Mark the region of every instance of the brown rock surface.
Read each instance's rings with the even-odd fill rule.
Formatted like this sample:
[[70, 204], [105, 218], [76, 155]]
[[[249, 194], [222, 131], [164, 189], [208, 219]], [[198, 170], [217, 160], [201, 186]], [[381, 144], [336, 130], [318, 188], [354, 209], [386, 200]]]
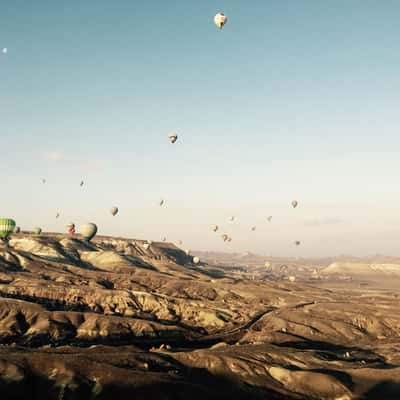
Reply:
[[99, 237], [92, 245], [57, 234], [34, 236], [22, 234], [11, 239], [9, 247], [0, 248], [0, 398], [81, 399], [131, 398], [140, 399], [233, 399], [400, 399], [400, 300], [397, 291], [359, 288], [328, 289], [297, 281], [293, 283], [280, 280], [249, 280], [235, 271], [205, 264], [195, 267], [187, 255], [170, 243], [153, 243], [146, 251], [141, 240]]

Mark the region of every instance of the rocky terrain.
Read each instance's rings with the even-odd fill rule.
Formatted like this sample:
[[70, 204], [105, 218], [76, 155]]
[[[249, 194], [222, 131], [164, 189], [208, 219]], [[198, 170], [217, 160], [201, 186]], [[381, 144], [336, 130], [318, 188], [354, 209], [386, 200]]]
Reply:
[[[296, 274], [296, 265], [289, 266], [290, 272], [274, 266], [269, 274], [255, 275], [238, 265], [234, 269], [206, 263], [194, 265], [191, 257], [170, 243], [153, 243], [146, 249], [142, 240], [98, 237], [91, 243], [59, 234], [33, 235], [25, 233], [13, 236], [8, 246], [0, 247], [0, 399], [117, 399], [122, 398], [149, 399], [385, 399], [400, 399], [400, 285], [390, 289], [360, 285], [357, 280], [358, 269], [345, 264], [316, 267], [303, 265], [295, 280], [288, 281], [287, 274]], [[344, 287], [329, 287], [328, 283], [348, 274], [351, 278]], [[396, 266], [377, 268], [392, 280], [397, 276]], [[364, 280], [373, 270], [376, 278], [377, 266], [360, 268]]]

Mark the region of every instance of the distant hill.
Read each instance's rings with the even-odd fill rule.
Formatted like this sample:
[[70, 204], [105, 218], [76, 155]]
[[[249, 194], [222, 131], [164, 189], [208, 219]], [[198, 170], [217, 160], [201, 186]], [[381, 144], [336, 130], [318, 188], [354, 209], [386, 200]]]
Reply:
[[400, 264], [390, 264], [368, 263], [340, 262], [334, 262], [327, 267], [322, 269], [320, 272], [325, 275], [338, 274], [344, 274], [353, 276], [374, 277], [391, 276], [400, 277]]

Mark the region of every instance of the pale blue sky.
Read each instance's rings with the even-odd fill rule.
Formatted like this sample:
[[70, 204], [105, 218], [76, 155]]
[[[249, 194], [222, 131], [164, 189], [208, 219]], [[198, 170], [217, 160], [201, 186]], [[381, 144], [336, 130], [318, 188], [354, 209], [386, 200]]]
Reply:
[[[97, 221], [101, 233], [142, 238], [184, 240], [184, 246], [195, 249], [233, 250], [282, 255], [370, 254], [379, 252], [399, 255], [400, 223], [399, 155], [400, 91], [400, 1], [334, 0], [250, 1], [175, 0], [73, 1], [66, 2], [13, 0], [0, 2], [0, 48], [8, 47], [7, 54], [0, 53], [0, 139], [3, 150], [0, 172], [3, 189], [0, 215], [14, 217], [23, 229], [39, 224], [46, 230], [63, 231], [66, 222]], [[228, 247], [208, 229], [213, 222], [224, 226], [234, 239]], [[213, 26], [213, 14], [222, 11], [229, 17], [226, 27], [220, 31]], [[180, 136], [178, 142], [171, 146], [166, 137], [172, 130]], [[107, 210], [115, 204], [121, 213], [113, 219]], [[237, 214], [237, 225], [225, 224], [230, 214]], [[164, 196], [167, 206], [161, 210], [155, 204]], [[301, 203], [295, 211], [289, 207], [294, 197]], [[302, 247], [294, 248], [293, 240], [302, 240]], [[271, 225], [265, 221], [268, 215], [274, 215]], [[82, 178], [87, 183], [83, 189], [78, 186]], [[252, 225], [259, 226], [256, 232], [249, 231]], [[47, 185], [41, 185], [42, 176], [47, 178]], [[60, 210], [60, 220], [53, 217]]]

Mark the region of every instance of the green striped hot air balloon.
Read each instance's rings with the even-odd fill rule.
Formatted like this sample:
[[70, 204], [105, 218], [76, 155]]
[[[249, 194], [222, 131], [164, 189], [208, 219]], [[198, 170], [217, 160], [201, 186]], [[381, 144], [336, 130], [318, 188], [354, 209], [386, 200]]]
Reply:
[[4, 240], [2, 241], [7, 241], [10, 235], [13, 231], [16, 225], [15, 221], [11, 219], [1, 218], [0, 221], [0, 239]]

